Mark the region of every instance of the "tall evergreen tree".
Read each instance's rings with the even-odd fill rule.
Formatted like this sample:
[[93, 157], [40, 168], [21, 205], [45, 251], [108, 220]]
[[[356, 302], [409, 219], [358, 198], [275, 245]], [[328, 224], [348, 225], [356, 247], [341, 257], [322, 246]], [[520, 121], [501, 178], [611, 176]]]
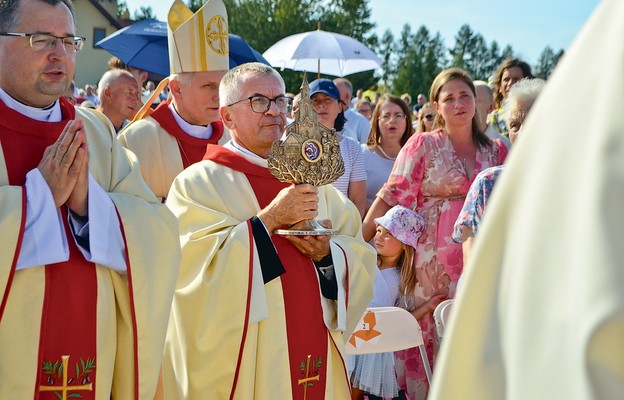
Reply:
[[396, 94], [407, 92], [414, 98], [420, 93], [428, 94], [430, 86], [434, 78], [445, 66], [447, 61], [445, 56], [446, 50], [443, 40], [439, 32], [432, 38], [426, 27], [421, 26], [414, 35], [409, 36], [410, 46], [406, 49], [401, 49], [397, 69], [396, 78], [393, 83], [392, 92]]
[[188, 0], [187, 6], [195, 13], [198, 10], [205, 4], [206, 0]]
[[395, 47], [394, 38], [391, 31], [389, 29], [384, 32], [381, 40], [379, 49], [378, 54], [382, 59], [382, 74], [381, 79], [383, 83], [384, 87], [389, 87], [388, 86], [391, 81], [394, 74], [395, 68], [395, 61], [394, 59], [396, 51]]
[[466, 59], [469, 53], [473, 46], [474, 38], [474, 33], [468, 24], [463, 24], [460, 28], [458, 32], [455, 37], [455, 44], [453, 48], [449, 50], [451, 57], [451, 61], [450, 66], [455, 67], [466, 69]]
[[478, 33], [473, 36], [471, 46], [467, 50], [467, 56], [465, 62], [466, 69], [473, 79], [486, 79], [490, 72], [488, 63], [489, 59], [489, 52], [485, 40], [481, 34]]
[[140, 6], [139, 10], [135, 11], [134, 14], [133, 19], [137, 21], [141, 20], [152, 19], [156, 19], [156, 17], [154, 13], [152, 8], [149, 6]]
[[546, 46], [543, 50], [538, 59], [537, 65], [534, 68], [534, 75], [539, 78], [546, 80], [550, 75], [556, 66], [559, 60], [563, 54], [563, 49], [556, 53], [554, 51], [550, 46]]
[[126, 1], [122, 0], [121, 0], [117, 2], [117, 7], [116, 14], [117, 18], [122, 19], [129, 19], [130, 15]]

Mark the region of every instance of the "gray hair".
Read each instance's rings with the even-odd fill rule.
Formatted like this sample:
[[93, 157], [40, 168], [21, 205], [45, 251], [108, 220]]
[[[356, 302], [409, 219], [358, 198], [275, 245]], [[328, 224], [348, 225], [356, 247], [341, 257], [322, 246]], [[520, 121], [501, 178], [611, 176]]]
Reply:
[[241, 86], [247, 75], [266, 76], [272, 75], [278, 78], [281, 84], [282, 92], [285, 92], [285, 84], [283, 79], [277, 71], [271, 67], [265, 64], [257, 62], [242, 64], [228, 71], [221, 80], [219, 87], [220, 106], [223, 107], [240, 100], [242, 95]]
[[524, 78], [513, 85], [508, 94], [508, 96], [502, 104], [504, 119], [508, 122], [511, 112], [521, 104], [530, 108], [539, 95], [545, 84], [544, 80], [537, 78]]
[[[136, 82], [136, 80], [130, 72], [126, 70], [117, 69], [113, 69], [108, 71], [104, 73], [100, 80], [98, 84], [98, 91], [97, 96], [101, 99], [104, 93], [105, 89], [106, 89], [114, 85], [119, 78], [124, 77], [129, 77]], [[138, 82], [137, 87], [138, 89]]]
[[337, 78], [333, 80], [333, 82], [336, 86], [337, 85], [340, 83], [342, 83], [346, 88], [349, 94], [349, 97], [351, 97], [353, 93], [353, 86], [351, 82], [348, 79], [344, 78]]
[[492, 88], [489, 86], [487, 82], [480, 80], [474, 80], [473, 83], [475, 87], [475, 90], [481, 87], [486, 89], [487, 94], [489, 99], [489, 103], [490, 103], [494, 100], [493, 92]]
[[[19, 23], [18, 18], [18, 11], [20, 0], [0, 0], [0, 31], [4, 32], [11, 31], [13, 27]], [[65, 4], [69, 10], [74, 20], [75, 20], [75, 15], [72, 0], [39, 0], [42, 2], [55, 6], [60, 3]]]

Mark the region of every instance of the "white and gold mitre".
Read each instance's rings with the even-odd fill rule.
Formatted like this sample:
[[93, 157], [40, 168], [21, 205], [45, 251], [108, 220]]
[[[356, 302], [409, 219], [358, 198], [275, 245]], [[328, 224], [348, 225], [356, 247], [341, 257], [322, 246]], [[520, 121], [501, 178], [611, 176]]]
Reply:
[[229, 45], [227, 12], [223, 0], [210, 0], [194, 14], [181, 0], [175, 0], [168, 14], [168, 43], [171, 74], [187, 72], [201, 72], [225, 70], [229, 70]]

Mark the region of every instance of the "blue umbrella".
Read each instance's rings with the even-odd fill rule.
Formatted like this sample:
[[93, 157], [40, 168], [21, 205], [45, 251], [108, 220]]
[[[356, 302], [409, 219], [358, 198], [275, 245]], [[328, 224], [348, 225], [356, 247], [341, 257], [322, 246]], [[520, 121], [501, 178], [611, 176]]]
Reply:
[[[130, 66], [163, 76], [168, 76], [170, 72], [169, 65], [167, 29], [166, 23], [158, 20], [142, 20], [120, 30], [99, 41], [95, 46], [106, 50]], [[229, 34], [229, 48], [230, 68], [249, 62], [260, 62], [269, 64], [261, 54], [247, 44], [240, 36]]]

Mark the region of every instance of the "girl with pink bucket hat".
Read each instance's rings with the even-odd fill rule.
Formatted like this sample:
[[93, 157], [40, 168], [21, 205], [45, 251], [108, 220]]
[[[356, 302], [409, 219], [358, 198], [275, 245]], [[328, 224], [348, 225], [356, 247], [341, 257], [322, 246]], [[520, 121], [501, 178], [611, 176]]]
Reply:
[[[374, 239], [374, 245], [377, 251], [377, 263], [379, 270], [375, 276], [374, 287], [374, 297], [369, 307], [399, 306], [400, 294], [406, 295], [410, 290], [416, 286], [416, 274], [413, 265], [417, 241], [424, 228], [424, 221], [421, 215], [414, 211], [405, 207], [397, 205], [389, 210], [384, 216], [374, 220], [376, 227], [376, 233]], [[407, 399], [397, 383], [393, 353], [377, 353], [375, 354], [356, 355], [347, 357], [348, 370], [352, 387], [352, 399]], [[411, 311], [417, 317], [418, 309]]]

